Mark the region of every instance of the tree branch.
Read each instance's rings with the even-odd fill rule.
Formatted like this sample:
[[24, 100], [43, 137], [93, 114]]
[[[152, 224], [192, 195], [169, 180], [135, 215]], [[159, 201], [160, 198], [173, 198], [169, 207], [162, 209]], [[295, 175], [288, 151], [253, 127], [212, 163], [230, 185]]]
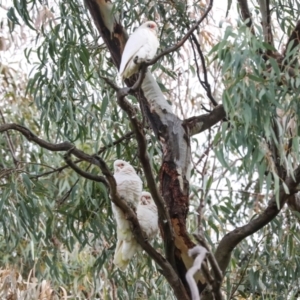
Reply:
[[[272, 33], [271, 22], [271, 18], [270, 5], [269, 0], [261, 0], [257, 1], [259, 2], [260, 11], [262, 16], [262, 25], [263, 29], [264, 37], [265, 42], [273, 46], [274, 47], [273, 35]], [[272, 50], [267, 50], [270, 51]]]
[[[152, 171], [147, 152], [142, 149], [147, 147], [143, 131], [143, 125], [136, 118], [136, 111], [125, 98], [128, 93], [132, 92], [139, 83], [134, 87], [136, 76], [124, 81], [131, 88], [118, 91], [118, 104], [127, 113], [136, 134], [141, 161], [150, 191], [156, 203], [161, 202], [161, 208], [166, 210], [171, 218], [171, 227], [167, 218], [160, 218], [162, 230], [165, 234], [164, 242], [166, 255], [167, 259], [177, 271], [177, 273], [183, 284], [185, 284], [185, 273], [193, 261], [187, 254], [188, 249], [194, 247], [194, 243], [191, 241], [186, 229], [186, 218], [188, 210], [188, 199], [190, 150], [190, 146], [188, 132], [182, 121], [176, 116], [172, 112], [171, 106], [166, 101], [158, 85], [149, 72], [145, 72], [145, 79], [142, 81], [141, 88], [133, 95], [138, 99], [141, 106], [143, 115], [147, 118], [163, 150], [163, 161], [160, 173], [160, 187], [161, 193], [164, 197], [164, 201], [158, 192]], [[127, 36], [123, 27], [118, 36], [120, 40], [118, 45], [111, 39], [106, 30], [102, 30], [103, 20], [99, 21], [102, 17], [101, 13], [92, 11], [91, 10], [100, 8], [93, 5], [94, 0], [85, 0], [92, 15], [95, 23], [107, 46], [114, 56], [118, 55], [117, 59], [113, 59], [117, 67], [121, 58], [121, 54], [124, 47], [123, 41], [126, 40]], [[202, 21], [200, 19], [188, 32], [180, 42], [162, 53], [149, 63], [145, 63], [145, 67], [154, 63], [162, 56], [179, 48]], [[178, 299], [183, 299], [177, 296], [178, 287], [172, 286]], [[181, 293], [188, 291], [188, 287], [186, 284]], [[208, 7], [208, 9], [202, 17], [204, 19], [211, 7]], [[173, 258], [175, 256], [176, 265], [174, 267]], [[173, 235], [172, 228], [174, 228], [174, 235], [175, 241], [173, 241]], [[113, 36], [117, 37], [115, 30]], [[210, 1], [210, 6], [212, 6], [213, 1]], [[175, 243], [175, 251], [173, 251]]]
[[279, 197], [280, 204], [280, 208], [277, 207], [276, 198], [275, 194], [269, 202], [267, 207], [263, 213], [256, 218], [252, 220], [247, 224], [241, 227], [235, 229], [229, 233], [224, 236], [219, 245], [216, 251], [215, 256], [219, 266], [222, 272], [224, 273], [229, 263], [232, 251], [238, 244], [240, 242], [247, 237], [262, 228], [274, 219], [280, 211], [286, 202], [293, 194], [297, 192], [296, 188], [300, 181], [300, 166], [298, 166], [294, 173], [294, 176], [290, 176], [284, 181], [289, 190], [289, 194], [286, 193], [282, 185], [280, 186]]
[[224, 109], [223, 105], [217, 105], [211, 113], [198, 116], [192, 117], [188, 119], [184, 120], [184, 124], [188, 127], [190, 132], [190, 136], [192, 136], [202, 132], [210, 128], [226, 117], [226, 113]]
[[[194, 55], [197, 72], [197, 76], [200, 83], [206, 92], [207, 97], [208, 97], [213, 105], [214, 106], [216, 107], [218, 104], [216, 100], [214, 98], [211, 91], [211, 87], [208, 81], [207, 70], [205, 61], [204, 56], [199, 43], [194, 34], [192, 34], [191, 37], [191, 43]], [[198, 64], [196, 57], [196, 54], [193, 43], [196, 45], [197, 50], [200, 57], [201, 63], [202, 64], [204, 80], [201, 80], [200, 76], [200, 72]]]
[[106, 180], [103, 176], [96, 175], [85, 171], [80, 168], [71, 160], [70, 156], [74, 148], [69, 149], [64, 156], [64, 159], [68, 165], [69, 166], [77, 173], [83, 177], [94, 181], [103, 183], [107, 188], [108, 186], [108, 184]]
[[[138, 242], [142, 247], [149, 255], [162, 269], [163, 274], [174, 290], [175, 295], [179, 299], [186, 300], [190, 300], [183, 285], [180, 279], [173, 268], [170, 263], [149, 244], [144, 236], [139, 224], [137, 217], [133, 211], [122, 198], [120, 198], [117, 192], [115, 179], [108, 168], [105, 163], [100, 157], [96, 157], [99, 161], [100, 167], [108, 182], [110, 187], [110, 193], [112, 200], [117, 206], [121, 208], [124, 213], [126, 214], [127, 218], [131, 223], [133, 227], [133, 233], [135, 237]], [[151, 190], [149, 186], [150, 192]]]
[[238, 0], [239, 5], [240, 7], [242, 18], [245, 22], [245, 23], [250, 29], [252, 34], [255, 35], [254, 27], [253, 25], [251, 16], [250, 11], [248, 5], [248, 1], [246, 0]]
[[[104, 152], [108, 149], [122, 142], [130, 139], [134, 134], [134, 132], [130, 131], [120, 138], [109, 144], [105, 146], [101, 147], [97, 153], [98, 155]], [[37, 175], [33, 175], [29, 177], [31, 178], [38, 179], [38, 178], [52, 174], [58, 172], [60, 172], [65, 169], [69, 167], [69, 165], [65, 165], [58, 168], [53, 168], [53, 170], [49, 171]], [[76, 164], [83, 161], [80, 158], [79, 160], [76, 160], [72, 163]]]
[[144, 172], [149, 189], [158, 209], [159, 218], [162, 222], [163, 230], [165, 235], [166, 251], [166, 256], [168, 261], [174, 266], [174, 234], [169, 214], [165, 203], [158, 190], [156, 183], [155, 178], [153, 174], [147, 149], [147, 142], [143, 132], [143, 124], [140, 123], [136, 117], [136, 114], [129, 102], [125, 98], [124, 89], [119, 89], [117, 92], [117, 99], [120, 106], [127, 114], [130, 120], [137, 139], [140, 160], [143, 167]]

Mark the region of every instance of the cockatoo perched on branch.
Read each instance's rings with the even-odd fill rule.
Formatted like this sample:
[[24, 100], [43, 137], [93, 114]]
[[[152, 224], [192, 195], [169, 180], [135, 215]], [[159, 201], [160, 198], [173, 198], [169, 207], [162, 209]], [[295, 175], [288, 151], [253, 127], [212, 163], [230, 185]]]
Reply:
[[139, 71], [139, 67], [141, 63], [152, 59], [155, 55], [159, 46], [159, 42], [157, 37], [157, 33], [158, 29], [156, 23], [152, 21], [147, 21], [138, 28], [129, 38], [125, 46], [123, 53], [120, 67], [119, 72], [122, 79], [128, 78]]
[[[117, 190], [119, 194], [132, 208], [136, 210], [141, 196], [142, 188], [142, 182], [140, 178], [136, 173], [134, 169], [128, 162], [121, 160], [116, 160], [114, 163], [114, 177], [116, 181], [117, 185]], [[113, 203], [112, 208], [116, 220], [117, 226], [117, 243], [114, 258], [114, 264], [122, 270], [124, 270], [132, 257], [136, 251], [136, 247], [137, 243], [132, 233], [129, 222], [127, 220], [122, 210]]]
[[146, 236], [146, 237], [149, 241], [153, 239], [157, 235], [158, 231], [158, 217], [157, 206], [156, 206], [152, 197], [150, 193], [148, 192], [143, 191], [141, 195], [140, 201], [138, 206], [137, 207], [137, 217], [142, 230]]
[[[137, 217], [141, 228], [145, 236], [148, 241], [154, 239], [158, 232], [158, 217], [157, 208], [154, 202], [150, 193], [144, 191], [141, 194], [139, 203], [137, 207]], [[131, 235], [129, 240], [118, 241], [115, 254], [114, 263], [122, 270], [124, 271], [134, 254], [138, 251], [142, 249], [135, 239], [133, 235]], [[130, 231], [130, 228], [128, 223], [128, 227]]]

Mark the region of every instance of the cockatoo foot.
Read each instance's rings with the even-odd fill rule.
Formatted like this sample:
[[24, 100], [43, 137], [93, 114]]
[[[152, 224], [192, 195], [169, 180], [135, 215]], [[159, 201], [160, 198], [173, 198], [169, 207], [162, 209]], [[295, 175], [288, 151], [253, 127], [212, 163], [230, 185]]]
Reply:
[[127, 203], [130, 208], [135, 212], [136, 212], [136, 205], [135, 205], [131, 202], [129, 202]]

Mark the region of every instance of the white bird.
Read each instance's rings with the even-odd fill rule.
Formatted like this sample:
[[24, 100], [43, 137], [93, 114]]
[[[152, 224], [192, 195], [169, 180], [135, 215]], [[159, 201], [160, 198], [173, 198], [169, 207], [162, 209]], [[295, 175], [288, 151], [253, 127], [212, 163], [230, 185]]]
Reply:
[[[141, 196], [142, 188], [142, 182], [140, 178], [136, 173], [134, 169], [128, 162], [121, 160], [116, 160], [114, 163], [114, 177], [116, 181], [117, 185], [117, 190], [119, 194], [132, 208], [136, 210]], [[136, 245], [137, 243], [133, 235], [131, 230], [130, 225], [125, 215], [122, 210], [113, 203], [112, 208], [116, 220], [117, 226], [117, 243], [114, 258], [114, 264], [122, 270], [124, 270], [128, 264], [130, 260], [136, 251]]]
[[140, 201], [138, 206], [137, 209], [137, 217], [141, 228], [145, 235], [148, 240], [149, 241], [153, 239], [157, 235], [158, 231], [158, 217], [157, 206], [156, 206], [152, 197], [150, 193], [148, 192], [143, 191], [141, 195]]
[[128, 78], [139, 71], [139, 67], [141, 63], [152, 59], [155, 55], [159, 46], [159, 42], [157, 36], [158, 27], [156, 23], [152, 21], [147, 21], [138, 28], [129, 38], [126, 44], [123, 52], [120, 66], [119, 73], [123, 80], [126, 78]]
[[[157, 208], [154, 202], [150, 193], [143, 191], [141, 194], [139, 203], [137, 207], [137, 217], [141, 228], [147, 240], [150, 241], [155, 238], [158, 232], [158, 217]], [[119, 239], [116, 248], [114, 263], [122, 270], [126, 270], [125, 269], [136, 252], [141, 250], [141, 246], [137, 242], [132, 233], [131, 232], [130, 239], [122, 240], [119, 244]], [[128, 227], [130, 231], [129, 223]], [[129, 234], [126, 236], [129, 237]], [[129, 222], [126, 220], [127, 223]]]

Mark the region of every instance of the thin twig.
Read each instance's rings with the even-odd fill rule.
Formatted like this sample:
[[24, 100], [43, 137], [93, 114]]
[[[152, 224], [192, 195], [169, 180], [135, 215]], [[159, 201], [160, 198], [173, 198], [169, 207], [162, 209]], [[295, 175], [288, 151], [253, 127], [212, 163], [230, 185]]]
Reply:
[[56, 202], [58, 205], [62, 205], [67, 198], [68, 198], [72, 191], [79, 181], [79, 177], [71, 187], [63, 196], [56, 200]]
[[[199, 43], [194, 34], [192, 34], [190, 38], [191, 39], [191, 43], [194, 56], [195, 64], [196, 64], [197, 76], [200, 83], [206, 92], [206, 94], [209, 99], [213, 105], [214, 106], [216, 107], [218, 104], [216, 100], [214, 98], [211, 91], [211, 87], [208, 81], [207, 70], [205, 61], [204, 56]], [[194, 43], [196, 46], [197, 50], [200, 57], [201, 63], [202, 64], [204, 80], [201, 80], [199, 67], [198, 64], [196, 57], [196, 53], [194, 47]]]
[[85, 171], [80, 168], [71, 160], [70, 156], [72, 152], [75, 147], [67, 151], [65, 155], [64, 154], [64, 159], [69, 166], [77, 173], [83, 177], [94, 181], [103, 183], [107, 188], [108, 186], [108, 184], [106, 180], [103, 176], [96, 175]]

